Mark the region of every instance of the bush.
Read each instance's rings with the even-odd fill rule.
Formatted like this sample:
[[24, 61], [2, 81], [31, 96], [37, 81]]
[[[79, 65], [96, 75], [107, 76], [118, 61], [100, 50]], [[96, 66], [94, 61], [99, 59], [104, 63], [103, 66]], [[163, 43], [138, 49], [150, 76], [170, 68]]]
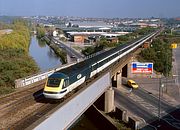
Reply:
[[154, 64], [154, 68], [156, 71], [161, 73], [165, 75], [166, 76], [168, 76], [171, 70], [172, 66], [172, 49], [170, 47], [170, 43], [166, 42], [168, 41], [167, 39], [165, 40], [159, 38], [155, 40], [154, 40], [152, 44], [152, 47], [150, 48], [145, 49], [141, 51], [140, 55], [143, 59], [145, 61], [149, 62], [153, 62]]
[[8, 25], [13, 29], [13, 32], [11, 34], [7, 34], [0, 37], [0, 83], [0, 94], [5, 94], [13, 91], [14, 85], [14, 80], [33, 74], [39, 71], [39, 69], [34, 61], [28, 54], [29, 45], [30, 41], [30, 35], [29, 30], [25, 21], [17, 20], [15, 21], [14, 21], [12, 25]]

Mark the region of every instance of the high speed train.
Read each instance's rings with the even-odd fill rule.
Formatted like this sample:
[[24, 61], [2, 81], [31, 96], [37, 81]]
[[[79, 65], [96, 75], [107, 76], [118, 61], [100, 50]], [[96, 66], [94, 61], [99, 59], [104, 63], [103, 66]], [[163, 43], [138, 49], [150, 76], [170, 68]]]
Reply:
[[146, 36], [142, 37], [138, 39], [134, 42], [130, 42], [119, 46], [110, 50], [100, 54], [96, 56], [85, 60], [74, 65], [56, 72], [49, 76], [46, 82], [43, 92], [43, 94], [46, 98], [57, 99], [63, 98], [65, 95], [86, 81], [88, 79], [92, 77], [113, 63], [140, 46], [144, 42], [155, 35], [156, 35], [157, 31]]

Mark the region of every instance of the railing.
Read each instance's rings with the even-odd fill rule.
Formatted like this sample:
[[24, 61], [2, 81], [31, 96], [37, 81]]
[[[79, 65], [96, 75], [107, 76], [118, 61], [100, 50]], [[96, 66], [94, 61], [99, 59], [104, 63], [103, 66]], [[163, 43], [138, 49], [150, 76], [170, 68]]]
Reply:
[[15, 88], [18, 88], [27, 86], [32, 84], [43, 80], [47, 78], [47, 77], [55, 72], [68, 67], [73, 65], [77, 63], [78, 62], [74, 62], [72, 63], [66, 64], [56, 68], [54, 68], [46, 72], [42, 72], [34, 75], [19, 79], [15, 80]]
[[85, 59], [88, 59], [96, 56], [100, 54], [105, 52], [107, 50], [104, 50], [97, 52], [93, 54], [86, 56]]

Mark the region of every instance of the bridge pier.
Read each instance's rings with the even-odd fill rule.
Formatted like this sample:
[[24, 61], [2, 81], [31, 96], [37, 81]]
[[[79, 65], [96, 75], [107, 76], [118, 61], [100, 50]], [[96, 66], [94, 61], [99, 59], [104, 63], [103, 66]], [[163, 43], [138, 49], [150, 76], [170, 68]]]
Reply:
[[132, 58], [127, 65], [127, 78], [131, 78], [132, 76], [131, 71], [131, 67], [133, 60], [134, 62], [133, 56]]
[[115, 108], [114, 101], [114, 91], [111, 86], [105, 93], [105, 101], [104, 105], [105, 109], [104, 107], [105, 114], [106, 113], [112, 112]]
[[116, 76], [117, 74], [117, 88], [120, 88], [122, 84], [122, 71], [118, 71], [120, 72], [117, 72]]
[[112, 85], [113, 87], [117, 87], [117, 88], [121, 87], [122, 81], [122, 71], [118, 71], [113, 77], [112, 81]]

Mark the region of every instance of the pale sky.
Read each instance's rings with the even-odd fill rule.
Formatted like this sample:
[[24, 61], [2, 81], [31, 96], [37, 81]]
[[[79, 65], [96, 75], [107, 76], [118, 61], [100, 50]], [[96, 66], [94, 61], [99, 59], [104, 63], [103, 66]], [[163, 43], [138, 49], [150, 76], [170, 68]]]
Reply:
[[120, 18], [131, 17], [131, 18], [140, 17], [180, 17], [180, 0], [0, 0], [0, 15], [26, 16], [44, 15], [49, 16], [70, 16], [91, 17], [101, 17], [112, 18], [116, 17]]

